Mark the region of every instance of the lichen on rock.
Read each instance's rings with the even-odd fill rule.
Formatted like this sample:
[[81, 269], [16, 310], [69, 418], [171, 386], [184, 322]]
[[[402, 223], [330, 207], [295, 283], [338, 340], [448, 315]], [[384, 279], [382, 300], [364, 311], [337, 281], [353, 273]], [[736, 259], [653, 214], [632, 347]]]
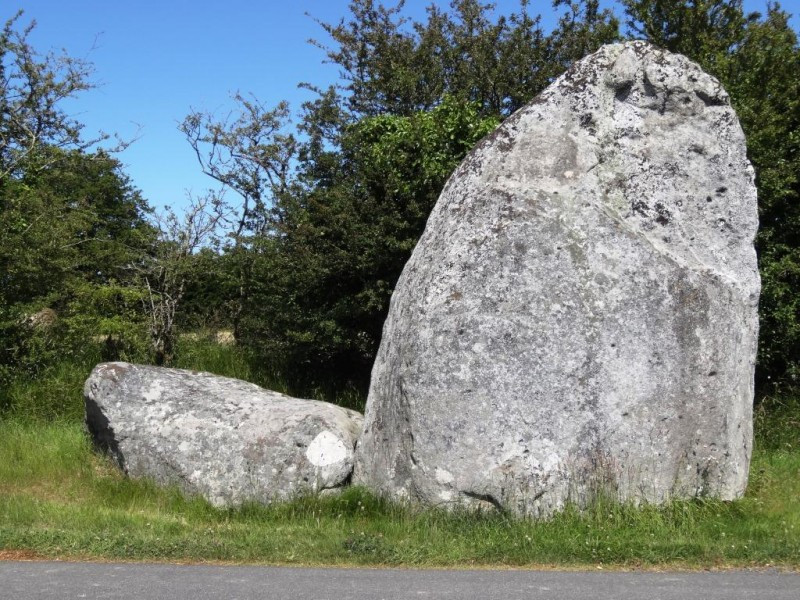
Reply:
[[572, 502], [584, 506], [600, 493], [624, 501], [657, 503], [700, 496], [734, 499], [745, 490], [752, 444], [752, 399], [760, 284], [753, 242], [757, 224], [755, 176], [746, 156], [745, 139], [727, 95], [718, 82], [685, 57], [659, 50], [641, 41], [606, 46], [581, 61], [479, 144], [451, 176], [395, 289], [371, 383], [362, 436], [356, 452], [355, 480], [382, 494], [428, 505], [495, 506], [521, 515], [546, 516]]
[[161, 484], [176, 484], [188, 493], [201, 495], [217, 506], [236, 505], [246, 501], [265, 503], [338, 488], [348, 483], [352, 472], [356, 439], [361, 430], [363, 419], [359, 413], [323, 402], [293, 398], [246, 382], [199, 372], [119, 363], [102, 363], [93, 370], [84, 387], [87, 428], [98, 448], [108, 453], [127, 474], [133, 477], [148, 477]]

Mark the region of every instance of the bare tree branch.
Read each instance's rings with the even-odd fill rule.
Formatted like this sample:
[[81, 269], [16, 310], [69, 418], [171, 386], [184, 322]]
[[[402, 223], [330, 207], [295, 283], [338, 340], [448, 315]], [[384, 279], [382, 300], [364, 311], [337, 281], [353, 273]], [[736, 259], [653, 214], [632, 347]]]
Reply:
[[169, 364], [173, 358], [176, 335], [175, 320], [183, 298], [187, 281], [192, 277], [193, 256], [203, 248], [217, 243], [219, 238], [230, 225], [232, 212], [219, 193], [210, 192], [202, 197], [189, 197], [189, 204], [183, 213], [177, 213], [169, 208], [155, 217], [153, 224], [159, 232], [157, 244], [150, 256], [135, 268], [142, 285], [147, 293], [143, 306], [149, 317], [150, 339], [157, 364]]
[[109, 139], [117, 142], [105, 152], [118, 152], [129, 146], [134, 140], [126, 140], [101, 132], [90, 138], [83, 137], [83, 124], [65, 112], [62, 107], [64, 101], [96, 86], [91, 80], [94, 71], [91, 62], [52, 52], [41, 55], [29, 44], [29, 37], [36, 25], [35, 20], [19, 31], [17, 25], [22, 15], [21, 11], [7, 21], [0, 32], [0, 180], [17, 175], [23, 167], [28, 171], [32, 168], [45, 169], [56, 156], [52, 153], [37, 161], [34, 167], [29, 164], [31, 156], [47, 146], [63, 149], [88, 150]]
[[220, 119], [211, 113], [192, 110], [179, 126], [193, 150], [203, 172], [227, 189], [231, 189], [243, 198], [235, 233], [235, 243], [241, 244], [244, 233], [264, 233], [269, 226], [269, 213], [275, 198], [286, 192], [290, 184], [291, 162], [297, 153], [297, 142], [293, 135], [284, 131], [289, 121], [289, 107], [285, 101], [270, 109], [254, 98], [247, 98], [237, 92], [233, 97], [236, 104], [235, 110]]

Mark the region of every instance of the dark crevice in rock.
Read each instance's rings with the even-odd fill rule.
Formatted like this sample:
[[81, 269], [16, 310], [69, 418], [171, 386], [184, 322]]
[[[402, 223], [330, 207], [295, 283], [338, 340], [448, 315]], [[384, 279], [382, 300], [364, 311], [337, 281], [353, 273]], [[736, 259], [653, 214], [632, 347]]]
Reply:
[[623, 83], [618, 87], [616, 88], [615, 95], [616, 100], [621, 102], [625, 102], [629, 96], [633, 88], [633, 81], [628, 81]]
[[724, 106], [728, 104], [726, 99], [717, 95], [710, 95], [702, 90], [695, 90], [695, 94], [708, 106]]
[[655, 208], [657, 215], [655, 221], [661, 225], [664, 226], [668, 225], [671, 220], [672, 216], [670, 212], [662, 202], [658, 202], [655, 204]]
[[658, 94], [656, 86], [650, 82], [646, 75], [643, 82], [644, 92], [646, 96], [653, 97], [657, 97]]
[[325, 489], [334, 489], [347, 487], [352, 484], [353, 476], [353, 469], [351, 469], [347, 476], [337, 485], [330, 488], [322, 488]]
[[467, 497], [473, 499], [482, 501], [487, 502], [494, 506], [499, 512], [505, 512], [504, 508], [502, 504], [494, 495], [487, 493], [483, 493], [468, 491], [461, 492]]

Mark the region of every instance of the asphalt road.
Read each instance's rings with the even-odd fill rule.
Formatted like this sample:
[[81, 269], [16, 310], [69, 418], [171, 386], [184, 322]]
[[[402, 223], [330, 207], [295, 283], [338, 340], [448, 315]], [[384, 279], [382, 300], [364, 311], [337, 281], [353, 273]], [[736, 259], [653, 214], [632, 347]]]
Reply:
[[123, 600], [231, 600], [264, 599], [322, 600], [425, 599], [491, 600], [540, 599], [574, 600], [629, 599], [661, 600], [686, 599], [721, 600], [755, 599], [764, 600], [800, 600], [800, 575], [772, 572], [654, 573], [514, 571], [474, 571], [282, 568], [277, 567], [184, 566], [153, 564], [110, 564], [47, 562], [0, 562], [0, 598], [19, 600], [108, 599]]

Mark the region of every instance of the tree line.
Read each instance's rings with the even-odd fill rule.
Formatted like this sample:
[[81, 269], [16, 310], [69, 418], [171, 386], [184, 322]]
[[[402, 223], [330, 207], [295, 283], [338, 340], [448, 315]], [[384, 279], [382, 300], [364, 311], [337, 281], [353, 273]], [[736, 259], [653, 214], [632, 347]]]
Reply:
[[341, 74], [337, 85], [322, 88], [304, 81], [314, 98], [301, 106], [293, 128], [287, 103], [267, 106], [257, 98], [237, 93], [226, 116], [191, 109], [180, 125], [188, 147], [218, 191], [191, 199], [185, 212], [156, 213], [125, 174], [116, 155], [120, 141], [84, 138], [82, 125], [64, 112], [63, 101], [93, 87], [91, 65], [68, 56], [38, 53], [27, 40], [31, 29], [18, 14], [9, 20], [0, 34], [0, 370], [0, 386], [99, 345], [101, 358], [148, 361], [168, 365], [175, 359], [177, 331], [207, 326], [229, 328], [257, 363], [279, 371], [301, 392], [310, 387], [366, 384], [393, 287], [449, 174], [477, 141], [540, 92], [575, 61], [608, 43], [636, 37], [689, 57], [720, 80], [730, 94], [747, 137], [749, 156], [756, 169], [761, 227], [756, 241], [763, 284], [757, 382], [763, 392], [794, 385], [800, 372], [800, 318], [797, 289], [800, 276], [800, 47], [788, 14], [775, 2], [763, 14], [746, 12], [740, 0], [620, 0], [617, 14], [593, 0], [554, 0], [553, 9], [561, 16], [553, 29], [546, 31], [526, 0], [506, 16], [478, 0], [453, 0], [446, 9], [432, 5], [420, 22], [405, 18], [402, 1], [388, 6], [372, 0], [352, 0], [348, 16], [337, 23], [318, 22], [324, 41], [313, 41]]

